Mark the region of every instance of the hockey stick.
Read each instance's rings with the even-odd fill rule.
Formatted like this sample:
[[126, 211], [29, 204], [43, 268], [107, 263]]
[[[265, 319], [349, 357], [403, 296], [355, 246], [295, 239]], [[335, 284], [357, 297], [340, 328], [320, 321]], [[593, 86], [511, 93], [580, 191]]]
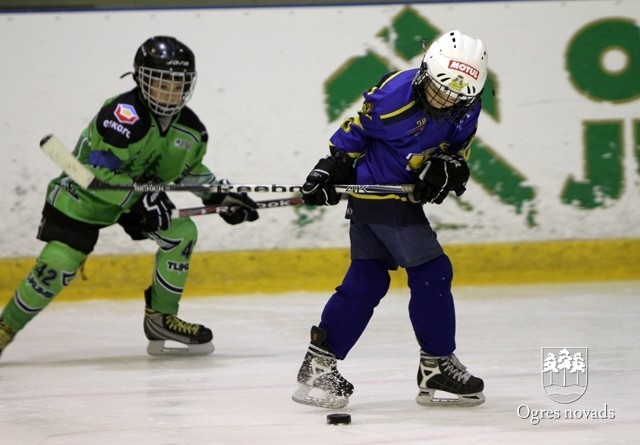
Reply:
[[[220, 205], [208, 205], [197, 207], [178, 209], [173, 209], [171, 213], [172, 218], [196, 216], [219, 213], [229, 210], [231, 206], [219, 204]], [[301, 197], [291, 197], [289, 198], [285, 198], [268, 200], [256, 201], [259, 210], [262, 209], [301, 205], [305, 203]]]
[[[64, 147], [58, 139], [48, 136], [41, 141], [41, 147], [56, 163], [67, 175], [82, 187], [87, 189], [95, 178], [92, 173], [69, 152]], [[231, 209], [228, 205], [219, 204], [179, 209], [172, 209], [171, 214], [172, 218], [176, 218], [192, 216], [196, 216], [219, 213]], [[260, 209], [300, 205], [305, 203], [301, 197], [286, 198], [258, 201], [256, 203]]]
[[[99, 180], [91, 171], [69, 152], [59, 139], [52, 135], [47, 135], [40, 142], [40, 147], [66, 174], [83, 188], [93, 190], [129, 190], [139, 192], [170, 191], [213, 192], [221, 193], [234, 192], [242, 193], [259, 192], [274, 192], [278, 193], [301, 192], [302, 185], [262, 184], [159, 184], [150, 183], [110, 184]], [[389, 185], [339, 185], [334, 185], [336, 190], [342, 193], [369, 194], [394, 193], [410, 193], [413, 189], [413, 184]]]

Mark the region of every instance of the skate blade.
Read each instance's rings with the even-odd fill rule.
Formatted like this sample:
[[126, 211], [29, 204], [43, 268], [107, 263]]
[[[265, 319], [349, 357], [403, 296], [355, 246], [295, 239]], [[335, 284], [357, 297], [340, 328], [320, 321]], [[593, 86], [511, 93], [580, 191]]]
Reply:
[[422, 406], [433, 406], [444, 407], [448, 406], [465, 407], [471, 407], [480, 405], [485, 402], [485, 398], [482, 392], [462, 395], [443, 392], [451, 397], [436, 397], [436, 391], [429, 391], [421, 390], [416, 397], [416, 402]]
[[315, 388], [301, 384], [294, 394], [292, 395], [292, 399], [294, 402], [306, 405], [330, 409], [340, 409], [346, 407], [349, 402], [349, 398], [346, 396], [337, 396], [319, 388]]
[[200, 344], [185, 344], [164, 340], [150, 340], [146, 349], [148, 354], [154, 356], [199, 356], [211, 354], [215, 348], [211, 342]]

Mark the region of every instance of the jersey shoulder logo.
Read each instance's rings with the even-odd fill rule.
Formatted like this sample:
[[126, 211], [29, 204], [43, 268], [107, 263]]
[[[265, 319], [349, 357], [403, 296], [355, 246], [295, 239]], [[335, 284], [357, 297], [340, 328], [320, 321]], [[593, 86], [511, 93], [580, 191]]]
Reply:
[[118, 121], [123, 124], [133, 124], [140, 119], [133, 105], [127, 104], [118, 103], [114, 113], [115, 116]]

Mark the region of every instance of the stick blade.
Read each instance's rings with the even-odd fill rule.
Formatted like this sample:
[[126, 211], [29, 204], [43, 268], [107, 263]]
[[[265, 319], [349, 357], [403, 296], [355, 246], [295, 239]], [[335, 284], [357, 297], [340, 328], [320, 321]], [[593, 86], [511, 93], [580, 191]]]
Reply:
[[77, 159], [73, 155], [55, 135], [46, 135], [40, 142], [40, 147], [43, 152], [74, 181], [83, 188], [87, 189], [96, 176], [89, 170]]

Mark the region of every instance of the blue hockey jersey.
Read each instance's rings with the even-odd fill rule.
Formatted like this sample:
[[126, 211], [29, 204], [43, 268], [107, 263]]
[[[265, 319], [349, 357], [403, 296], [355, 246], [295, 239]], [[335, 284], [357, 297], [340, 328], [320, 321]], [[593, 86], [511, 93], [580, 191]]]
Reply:
[[[412, 69], [386, 74], [376, 86], [363, 93], [364, 103], [357, 116], [347, 118], [330, 139], [330, 151], [342, 150], [355, 159], [356, 184], [411, 184], [417, 182], [418, 172], [430, 155], [437, 152], [460, 153], [467, 159], [469, 155], [469, 146], [475, 134], [482, 103], [478, 100], [462, 118], [455, 121], [430, 120], [413, 99], [412, 92], [412, 81], [418, 70]], [[417, 224], [427, 221], [421, 204], [410, 203], [405, 195], [351, 195], [346, 217], [362, 223]]]

